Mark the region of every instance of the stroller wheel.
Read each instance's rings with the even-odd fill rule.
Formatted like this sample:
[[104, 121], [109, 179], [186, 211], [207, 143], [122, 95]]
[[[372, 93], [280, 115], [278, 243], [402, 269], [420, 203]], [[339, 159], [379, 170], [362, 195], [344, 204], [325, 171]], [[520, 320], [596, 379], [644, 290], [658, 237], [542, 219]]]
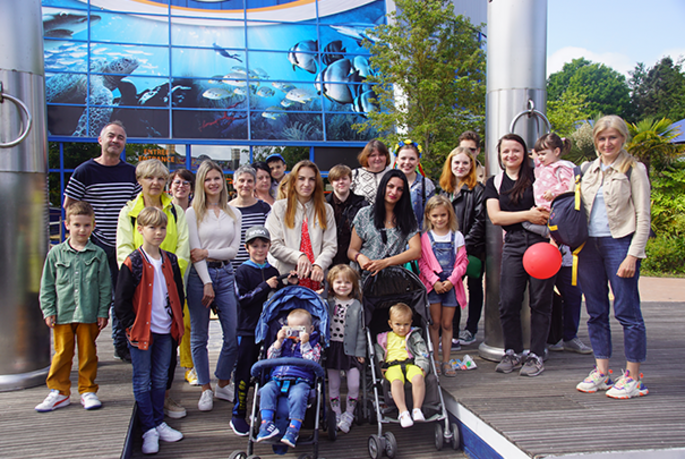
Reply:
[[392, 432], [386, 432], [384, 435], [386, 441], [385, 448], [385, 452], [386, 456], [390, 459], [394, 459], [396, 455], [397, 451], [397, 442], [395, 437]]
[[452, 437], [452, 446], [453, 450], [458, 450], [460, 447], [460, 434], [457, 423], [453, 423], [452, 425], [451, 423]]
[[374, 434], [369, 437], [368, 442], [368, 451], [371, 459], [379, 459], [382, 457], [384, 450], [384, 446], [382, 441], [383, 439], [377, 435]]
[[329, 440], [335, 441], [337, 437], [337, 429], [335, 413], [330, 409], [327, 414], [327, 432]]
[[229, 457], [229, 459], [246, 459], [248, 458], [247, 454], [243, 451], [234, 451]]
[[441, 423], [437, 422], [435, 425], [435, 437], [434, 439], [435, 443], [435, 447], [438, 451], [442, 450], [444, 443], [444, 430]]

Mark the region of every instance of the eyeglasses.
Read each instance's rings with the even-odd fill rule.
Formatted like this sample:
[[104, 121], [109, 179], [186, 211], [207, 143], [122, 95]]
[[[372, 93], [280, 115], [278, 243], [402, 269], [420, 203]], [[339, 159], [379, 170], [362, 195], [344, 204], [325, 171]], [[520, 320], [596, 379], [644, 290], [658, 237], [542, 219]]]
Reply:
[[171, 184], [180, 187], [188, 187], [190, 186], [190, 182], [189, 181], [181, 180], [174, 180]]

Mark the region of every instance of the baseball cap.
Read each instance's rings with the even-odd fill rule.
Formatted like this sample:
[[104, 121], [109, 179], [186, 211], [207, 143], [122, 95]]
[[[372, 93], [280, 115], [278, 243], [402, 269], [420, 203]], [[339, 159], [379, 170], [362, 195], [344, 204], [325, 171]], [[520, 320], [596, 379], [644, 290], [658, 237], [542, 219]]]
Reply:
[[251, 241], [255, 239], [260, 238], [264, 239], [270, 242], [270, 234], [268, 230], [263, 226], [254, 226], [249, 228], [246, 232], [245, 239], [245, 243], [249, 243]]
[[282, 155], [276, 153], [269, 155], [265, 160], [265, 162], [268, 164], [270, 161], [279, 160], [283, 162], [285, 164], [286, 162]]

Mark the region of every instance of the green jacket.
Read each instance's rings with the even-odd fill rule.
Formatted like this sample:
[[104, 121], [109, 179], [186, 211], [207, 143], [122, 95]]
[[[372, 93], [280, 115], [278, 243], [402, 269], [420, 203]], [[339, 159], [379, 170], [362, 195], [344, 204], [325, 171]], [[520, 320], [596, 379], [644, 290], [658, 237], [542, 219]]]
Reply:
[[70, 246], [69, 239], [52, 248], [48, 253], [43, 271], [40, 290], [40, 304], [44, 318], [56, 314], [56, 324], [83, 323], [96, 323], [98, 318], [109, 318], [109, 308], [112, 300], [111, 281], [109, 266], [106, 254], [103, 250], [89, 241], [82, 252], [77, 251]]

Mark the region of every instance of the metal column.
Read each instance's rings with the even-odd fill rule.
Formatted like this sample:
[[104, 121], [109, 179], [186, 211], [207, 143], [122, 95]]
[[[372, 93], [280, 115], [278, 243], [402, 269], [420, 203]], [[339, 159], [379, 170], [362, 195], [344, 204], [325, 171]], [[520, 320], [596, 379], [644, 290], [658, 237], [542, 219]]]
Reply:
[[42, 269], [48, 245], [47, 170], [47, 144], [41, 1], [37, 0], [0, 0], [0, 41], [3, 45], [0, 49], [0, 166], [0, 212], [2, 219], [0, 226], [0, 348], [0, 390], [17, 390], [44, 383], [50, 363], [50, 333], [42, 318], [38, 298]]
[[[547, 32], [547, 0], [489, 0], [487, 21], [488, 27], [487, 53], [486, 138], [486, 166], [489, 177], [500, 172], [496, 146], [499, 139], [510, 131], [513, 122], [517, 117], [514, 132], [522, 136], [530, 148], [543, 130], [537, 117], [519, 116], [522, 112], [530, 110], [531, 101], [536, 109], [544, 113], [546, 106], [546, 54]], [[493, 226], [488, 219], [486, 227], [486, 262], [485, 339], [479, 348], [479, 356], [491, 360], [500, 360], [504, 352], [502, 332], [499, 317], [499, 283], [502, 247], [502, 232], [500, 227]], [[525, 303], [522, 312], [522, 322], [525, 347], [530, 341], [529, 309]]]

